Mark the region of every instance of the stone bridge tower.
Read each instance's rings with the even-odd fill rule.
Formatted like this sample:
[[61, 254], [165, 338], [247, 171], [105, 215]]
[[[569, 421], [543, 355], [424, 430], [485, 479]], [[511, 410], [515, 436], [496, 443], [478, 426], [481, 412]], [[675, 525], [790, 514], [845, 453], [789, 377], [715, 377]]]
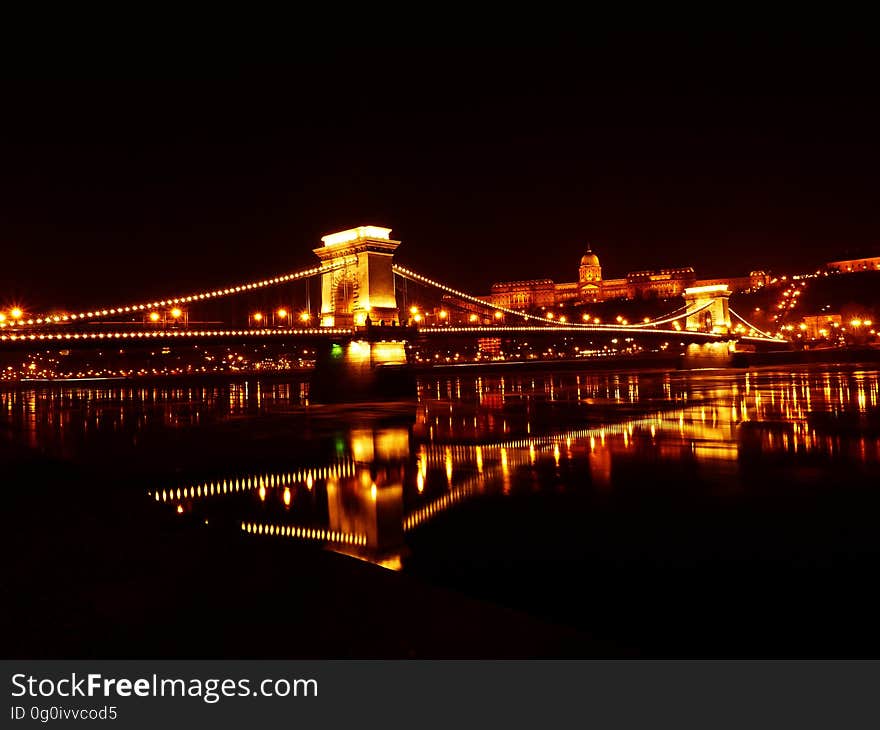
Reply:
[[363, 326], [367, 316], [375, 323], [383, 321], [387, 324], [399, 321], [392, 268], [393, 254], [401, 242], [390, 238], [391, 229], [374, 226], [361, 226], [322, 237], [323, 246], [313, 250], [323, 264], [343, 264], [340, 268], [322, 274], [321, 325], [326, 326]]
[[691, 331], [697, 331], [710, 332], [716, 334], [730, 334], [731, 324], [728, 303], [731, 292], [726, 284], [685, 288], [684, 296], [688, 309], [694, 313], [689, 315], [686, 319], [686, 330]]

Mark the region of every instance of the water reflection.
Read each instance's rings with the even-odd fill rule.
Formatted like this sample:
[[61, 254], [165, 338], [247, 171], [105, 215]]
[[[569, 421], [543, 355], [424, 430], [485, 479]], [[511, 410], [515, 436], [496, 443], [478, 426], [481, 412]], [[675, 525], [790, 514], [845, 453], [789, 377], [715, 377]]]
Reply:
[[[289, 539], [315, 544], [394, 569], [405, 568], [410, 549], [407, 536], [471, 500], [514, 500], [525, 494], [552, 495], [569, 490], [601, 492], [651, 487], [657, 475], [681, 473], [700, 476], [703, 484], [743, 491], [762, 488], [751, 475], [770, 464], [792, 479], [800, 478], [799, 466], [829, 472], [843, 465], [872, 475], [880, 469], [880, 418], [877, 370], [802, 370], [794, 371], [614, 374], [556, 374], [544, 376], [445, 378], [422, 381], [416, 411], [390, 418], [381, 406], [358, 410], [356, 418], [333, 416], [310, 436], [318, 443], [332, 441], [332, 448], [316, 449], [333, 457], [281, 470], [233, 474], [181, 484], [164, 484], [151, 491], [151, 497], [198, 523], [224, 524], [256, 539]], [[171, 398], [165, 405], [172, 412], [180, 405]], [[286, 403], [309, 411], [309, 405]], [[11, 395], [2, 404], [8, 413]], [[261, 408], [271, 402], [264, 393]]]

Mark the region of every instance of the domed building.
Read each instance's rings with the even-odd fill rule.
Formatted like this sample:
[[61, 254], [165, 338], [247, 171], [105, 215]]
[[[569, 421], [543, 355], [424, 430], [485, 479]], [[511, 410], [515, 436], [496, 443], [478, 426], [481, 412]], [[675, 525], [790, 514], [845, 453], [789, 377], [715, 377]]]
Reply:
[[734, 292], [757, 289], [766, 284], [770, 278], [763, 272], [754, 272], [748, 277], [724, 277], [717, 279], [697, 280], [693, 266], [631, 271], [624, 278], [604, 279], [598, 255], [592, 251], [591, 245], [587, 244], [586, 251], [580, 259], [578, 281], [558, 283], [551, 279], [499, 282], [492, 285], [491, 294], [483, 299], [494, 304], [514, 309], [540, 309], [567, 304], [585, 304], [620, 299], [671, 298], [681, 296], [685, 289], [692, 286], [725, 283]]
[[583, 302], [596, 302], [602, 300], [602, 274], [600, 262], [598, 256], [592, 252], [590, 244], [588, 242], [586, 252], [581, 258], [579, 270], [579, 286], [580, 300]]

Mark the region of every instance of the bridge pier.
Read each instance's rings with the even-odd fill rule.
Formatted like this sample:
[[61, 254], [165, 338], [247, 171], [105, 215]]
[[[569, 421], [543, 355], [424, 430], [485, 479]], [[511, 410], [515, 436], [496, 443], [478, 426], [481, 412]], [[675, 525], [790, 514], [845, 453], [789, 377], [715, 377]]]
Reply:
[[681, 369], [695, 369], [715, 367], [730, 367], [735, 364], [736, 340], [723, 340], [718, 341], [689, 344], [681, 361]]
[[310, 401], [325, 403], [334, 403], [373, 400], [414, 398], [417, 394], [415, 377], [407, 361], [404, 341], [352, 339], [332, 341], [318, 350], [315, 367], [310, 383]]

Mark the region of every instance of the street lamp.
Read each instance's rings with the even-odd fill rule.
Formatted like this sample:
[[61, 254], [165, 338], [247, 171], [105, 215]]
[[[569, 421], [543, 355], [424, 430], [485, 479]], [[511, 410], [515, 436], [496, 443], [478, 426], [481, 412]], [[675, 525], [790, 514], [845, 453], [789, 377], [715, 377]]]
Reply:
[[10, 310], [10, 315], [13, 320], [20, 320], [23, 316], [23, 311], [19, 307], [15, 307]]
[[299, 317], [300, 321], [304, 323], [308, 323], [310, 321], [311, 317], [310, 313], [308, 311], [304, 311], [300, 313]]

